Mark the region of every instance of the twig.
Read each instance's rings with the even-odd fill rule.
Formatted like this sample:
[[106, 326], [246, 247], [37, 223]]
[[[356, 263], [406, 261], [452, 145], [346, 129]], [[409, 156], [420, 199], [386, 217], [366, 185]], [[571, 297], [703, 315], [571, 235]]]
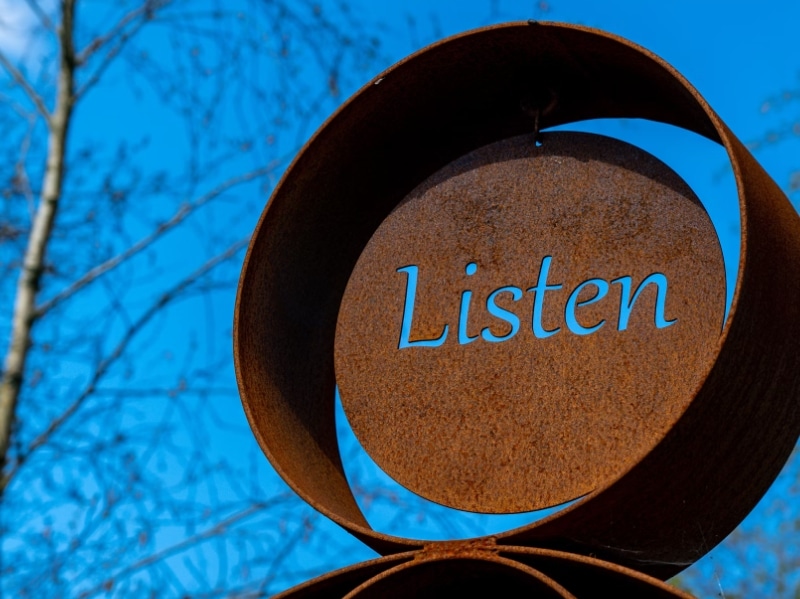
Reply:
[[304, 537], [307, 533], [312, 521], [316, 517], [313, 515], [309, 518], [304, 518], [303, 524], [290, 539], [286, 542], [284, 546], [273, 558], [269, 571], [262, 581], [260, 586], [259, 591], [266, 592], [270, 584], [276, 577], [276, 573], [293, 549]]
[[168, 4], [172, 0], [148, 0], [139, 7], [127, 13], [105, 34], [96, 38], [82, 51], [77, 55], [77, 61], [79, 65], [85, 64], [91, 56], [117, 37], [130, 24], [141, 16], [143, 21], [151, 19], [154, 13]]
[[34, 452], [47, 443], [52, 436], [76, 413], [87, 399], [95, 393], [98, 384], [107, 373], [111, 366], [120, 358], [131, 341], [153, 317], [194, 283], [216, 267], [233, 257], [247, 245], [249, 239], [245, 238], [234, 243], [226, 250], [208, 261], [198, 269], [162, 295], [136, 320], [128, 327], [122, 338], [110, 354], [99, 363], [89, 383], [73, 402], [58, 416], [51, 421], [47, 428], [30, 443], [25, 451], [19, 454], [16, 461], [4, 478], [0, 482], [0, 493], [14, 477], [25, 462]]
[[229, 179], [192, 203], [182, 205], [171, 218], [159, 225], [154, 231], [131, 246], [120, 254], [93, 268], [77, 280], [48, 300], [39, 305], [36, 310], [36, 317], [38, 318], [100, 277], [147, 248], [160, 237], [181, 223], [191, 214], [199, 208], [235, 187], [266, 175], [274, 170], [274, 166], [269, 166]]
[[51, 115], [40, 96], [23, 75], [7, 58], [4, 53], [0, 52], [0, 63], [11, 76], [33, 103], [38, 111], [43, 116], [49, 127], [51, 124]]
[[36, 0], [25, 0], [25, 1], [31, 10], [40, 20], [44, 27], [51, 31], [55, 31], [55, 27], [52, 21], [44, 11], [41, 7]]
[[[141, 29], [146, 23], [153, 19], [155, 12], [167, 6], [172, 0], [147, 0], [142, 6], [126, 14], [112, 29], [109, 33], [94, 40], [81, 54], [78, 58], [79, 64], [83, 64], [96, 52], [105, 46], [112, 40], [117, 39], [116, 45], [110, 47], [102, 61], [89, 78], [81, 86], [76, 93], [77, 98], [84, 96], [100, 79], [103, 74], [125, 46]], [[134, 23], [130, 29], [126, 30], [130, 23]]]
[[253, 504], [222, 521], [210, 528], [140, 560], [121, 570], [100, 584], [80, 594], [79, 598], [84, 599], [100, 592], [106, 593], [110, 586], [128, 577], [138, 571], [179, 553], [188, 548], [224, 533], [233, 525], [260, 512], [271, 508], [276, 504], [289, 498], [291, 494], [285, 493], [275, 497], [270, 501]]

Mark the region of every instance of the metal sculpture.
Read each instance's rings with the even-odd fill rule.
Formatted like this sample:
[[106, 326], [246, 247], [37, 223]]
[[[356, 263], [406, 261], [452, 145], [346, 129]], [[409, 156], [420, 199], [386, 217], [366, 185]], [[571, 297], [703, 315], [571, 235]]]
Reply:
[[[236, 307], [234, 350], [241, 397], [254, 434], [277, 471], [302, 498], [385, 557], [333, 573], [286, 592], [286, 598], [438, 596], [439, 592], [496, 588], [555, 597], [589, 597], [600, 587], [620, 596], [687, 597], [662, 581], [691, 564], [733, 530], [762, 496], [789, 455], [800, 433], [800, 353], [800, 220], [785, 196], [694, 89], [671, 66], [630, 42], [590, 28], [550, 23], [513, 23], [470, 32], [433, 45], [386, 71], [349, 100], [310, 140], [283, 178], [258, 223], [242, 273]], [[373, 531], [355, 502], [341, 464], [334, 426], [334, 387], [337, 382], [353, 430], [376, 461], [403, 485], [435, 501], [468, 510], [503, 513], [530, 510], [580, 498], [545, 520], [486, 538], [428, 543]], [[725, 276], [717, 238], [702, 206], [685, 183], [665, 165], [637, 148], [606, 137], [540, 130], [570, 122], [603, 117], [645, 118], [684, 127], [724, 145], [738, 185], [743, 245], [733, 302], [724, 324]]]

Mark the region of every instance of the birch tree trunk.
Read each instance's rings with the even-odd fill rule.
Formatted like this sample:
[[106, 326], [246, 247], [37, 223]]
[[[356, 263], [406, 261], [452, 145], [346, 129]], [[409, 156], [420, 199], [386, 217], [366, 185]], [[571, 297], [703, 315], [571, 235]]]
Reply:
[[[62, 190], [67, 139], [74, 101], [74, 87], [75, 56], [73, 42], [74, 0], [65, 0], [62, 5], [61, 24], [58, 37], [60, 56], [55, 108], [46, 118], [49, 133], [47, 156], [41, 195], [33, 221], [16, 290], [10, 343], [5, 357], [0, 394], [0, 471], [5, 465], [20, 392], [24, 381], [26, 360], [32, 343], [32, 330], [36, 320], [36, 301], [41, 279], [45, 269], [47, 249], [58, 210]], [[0, 483], [0, 497], [5, 489], [5, 477]]]

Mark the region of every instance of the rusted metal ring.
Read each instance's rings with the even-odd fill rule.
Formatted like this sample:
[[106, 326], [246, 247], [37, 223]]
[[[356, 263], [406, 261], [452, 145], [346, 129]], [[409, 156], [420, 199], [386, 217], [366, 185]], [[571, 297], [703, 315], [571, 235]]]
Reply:
[[663, 60], [627, 41], [596, 30], [571, 25], [514, 23], [470, 32], [433, 45], [389, 69], [340, 108], [306, 145], [284, 176], [261, 217], [246, 257], [237, 297], [234, 332], [236, 371], [244, 408], [257, 439], [277, 471], [301, 497], [377, 551], [385, 555], [422, 547], [420, 542], [383, 534], [370, 528], [347, 485], [335, 436], [333, 348], [337, 312], [348, 278], [364, 246], [383, 219], [415, 185], [452, 160], [486, 144], [530, 131], [530, 121], [519, 109], [520, 98], [531, 92], [526, 80], [554, 89], [559, 100], [550, 114], [542, 116], [542, 128], [593, 118], [644, 118], [683, 127], [721, 143], [728, 152], [738, 188], [742, 230], [742, 249], [733, 303], [719, 343], [718, 357], [682, 418], [652, 452], [623, 475], [552, 517], [498, 536], [498, 544], [544, 547], [599, 557], [662, 578], [670, 577], [706, 553], [739, 523], [767, 489], [790, 453], [800, 432], [800, 352], [796, 352], [800, 322], [800, 220], [781, 191], [691, 85]]
[[496, 547], [492, 550], [478, 549], [467, 543], [442, 543], [446, 546], [430, 552], [425, 550], [394, 555], [364, 562], [312, 580], [279, 595], [275, 599], [326, 599], [330, 597], [438, 597], [444, 594], [483, 595], [490, 596], [501, 590], [507, 595], [530, 593], [537, 597], [556, 597], [579, 598], [595, 597], [599, 588], [609, 595], [666, 599], [690, 599], [690, 595], [656, 579], [627, 568], [593, 558], [549, 550], [521, 547]]

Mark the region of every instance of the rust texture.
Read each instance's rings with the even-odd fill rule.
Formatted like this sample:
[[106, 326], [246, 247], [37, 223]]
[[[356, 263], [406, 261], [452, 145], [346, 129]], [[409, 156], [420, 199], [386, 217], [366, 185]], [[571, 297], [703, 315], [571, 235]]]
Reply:
[[[486, 146], [448, 165], [412, 191], [378, 228], [356, 264], [340, 307], [335, 346], [336, 379], [347, 417], [362, 445], [379, 466], [405, 487], [436, 502], [471, 511], [503, 513], [537, 510], [578, 498], [613, 480], [647, 455], [682, 415], [714, 360], [725, 309], [724, 265], [718, 240], [705, 210], [685, 183], [663, 163], [629, 144], [597, 135], [561, 132], [545, 134], [540, 148], [530, 133]], [[403, 348], [402, 325], [409, 326]]]
[[[470, 32], [433, 45], [389, 69], [355, 95], [313, 136], [284, 176], [257, 225], [240, 279], [234, 326], [234, 353], [241, 398], [254, 434], [277, 471], [306, 501], [386, 557], [300, 586], [289, 597], [389, 596], [406, 587], [422, 592], [448, 580], [457, 588], [476, 588], [502, 581], [552, 597], [593, 596], [593, 589], [640, 589], [629, 596], [685, 596], [658, 583], [694, 562], [733, 530], [762, 496], [789, 455], [800, 432], [800, 301], [800, 220], [788, 200], [741, 143], [681, 75], [657, 57], [627, 41], [602, 32], [572, 25], [515, 23]], [[641, 428], [628, 448], [591, 433], [587, 438], [620, 450], [608, 472], [595, 462], [583, 488], [577, 475], [569, 476], [567, 488], [553, 493], [554, 483], [532, 499], [501, 492], [476, 496], [467, 488], [439, 491], [414, 476], [400, 449], [417, 435], [405, 430], [382, 459], [397, 476], [444, 502], [498, 511], [553, 501], [591, 489], [581, 499], [547, 519], [494, 536], [502, 551], [479, 556], [414, 559], [425, 543], [373, 531], [356, 504], [341, 465], [334, 424], [334, 353], [355, 351], [343, 337], [335, 349], [337, 319], [351, 274], [381, 223], [406, 209], [423, 214], [425, 207], [399, 204], [438, 170], [489, 144], [568, 122], [607, 117], [646, 118], [683, 127], [723, 144], [728, 153], [737, 183], [742, 230], [739, 271], [730, 315], [719, 333], [718, 273], [712, 273], [700, 305], [709, 307], [708, 321], [690, 334], [680, 332], [681, 318], [696, 319], [667, 297], [666, 316], [679, 322], [658, 332], [675, 336], [674, 352], [684, 352], [686, 374], [696, 385], [664, 376], [677, 395], [665, 395], [665, 416], [651, 423], [635, 414], [611, 420]], [[704, 216], [685, 213], [695, 199], [678, 183], [667, 192], [649, 188], [652, 197], [680, 202], [678, 222], [705, 225]], [[519, 483], [523, 489], [534, 475], [527, 458], [490, 441], [528, 469]], [[627, 395], [633, 386], [615, 378], [621, 400], [643, 407], [646, 398]], [[612, 151], [603, 163], [613, 172], [638, 171], [633, 164], [613, 164], [621, 154]], [[581, 452], [567, 436], [563, 463], [574, 468]], [[416, 328], [409, 341], [436, 337], [438, 322]], [[710, 246], [697, 250], [708, 265], [694, 265], [698, 274], [718, 260]], [[696, 292], [675, 276], [675, 294], [691, 299]], [[649, 346], [656, 334], [637, 332], [632, 322], [627, 332]], [[587, 327], [602, 302], [581, 308]], [[601, 271], [597, 277], [637, 276], [634, 271]], [[500, 285], [531, 285], [515, 275]], [[358, 397], [342, 397], [356, 415]], [[458, 453], [456, 464], [478, 463]], [[585, 338], [600, 345], [602, 330]], [[658, 360], [679, 359], [664, 349]], [[443, 187], [433, 201], [447, 201]], [[651, 181], [668, 174], [656, 168]], [[554, 248], [553, 269], [562, 260]], [[638, 264], [631, 254], [624, 266]], [[475, 572], [470, 584], [458, 582]], [[331, 590], [314, 594], [318, 584]], [[578, 148], [565, 149], [570, 160]], [[624, 370], [612, 363], [616, 377]]]
[[345, 597], [441, 597], [459, 593], [466, 596], [517, 596], [587, 598], [597, 597], [600, 589], [606, 596], [657, 599], [691, 599], [690, 595], [657, 579], [627, 568], [591, 557], [550, 550], [524, 547], [484, 547], [474, 543], [435, 543], [420, 551], [399, 554], [365, 562], [313, 580], [279, 595], [275, 599], [324, 599]]

